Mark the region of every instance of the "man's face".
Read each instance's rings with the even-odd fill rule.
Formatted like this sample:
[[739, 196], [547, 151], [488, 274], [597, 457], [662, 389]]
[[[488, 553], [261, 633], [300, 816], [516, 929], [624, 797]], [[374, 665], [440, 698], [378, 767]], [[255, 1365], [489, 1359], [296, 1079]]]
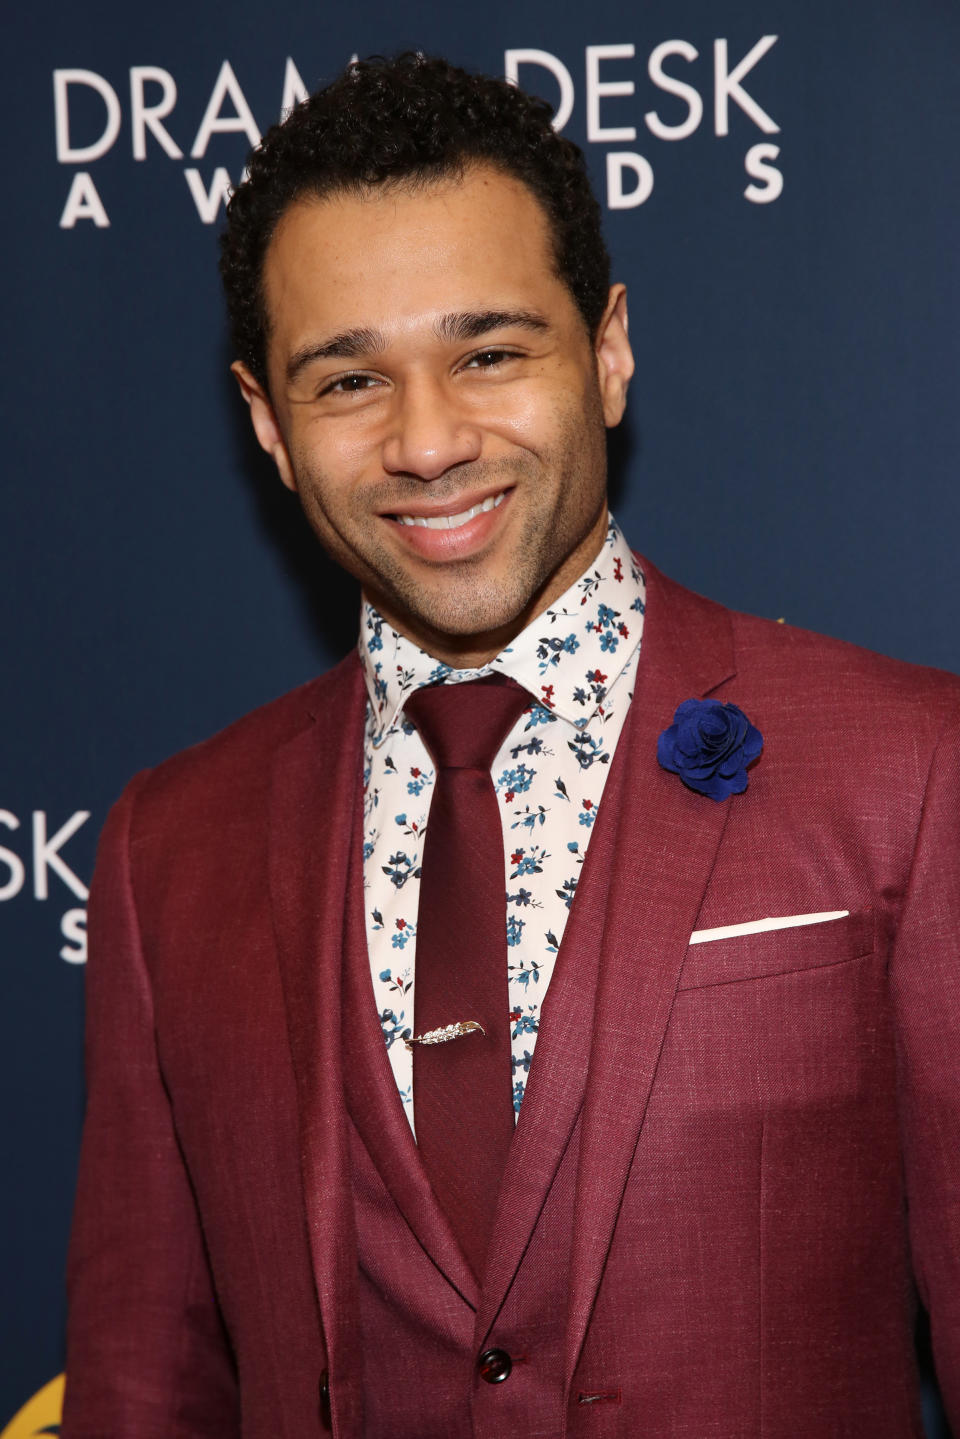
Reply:
[[620, 421], [631, 367], [622, 287], [614, 287], [599, 335], [593, 343], [567, 287], [556, 277], [545, 217], [527, 187], [491, 167], [475, 167], [462, 177], [421, 188], [385, 188], [294, 203], [279, 224], [265, 259], [264, 286], [268, 320], [268, 394], [239, 363], [235, 367], [261, 443], [274, 459], [285, 485], [297, 491], [310, 522], [328, 551], [355, 576], [389, 622], [441, 659], [457, 666], [480, 663], [494, 654], [574, 581], [602, 546], [606, 520], [605, 426]]

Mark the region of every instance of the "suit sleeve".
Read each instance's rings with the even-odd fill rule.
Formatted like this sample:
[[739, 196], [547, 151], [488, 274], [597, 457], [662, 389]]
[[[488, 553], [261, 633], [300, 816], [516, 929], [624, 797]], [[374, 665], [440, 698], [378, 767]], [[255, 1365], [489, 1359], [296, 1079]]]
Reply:
[[178, 1145], [156, 1055], [151, 989], [142, 954], [131, 882], [128, 851], [131, 818], [145, 775], [134, 781], [109, 816], [102, 838], [90, 901], [90, 956], [87, 975], [87, 1105], [68, 1267], [69, 1310], [66, 1401], [61, 1439], [238, 1439], [240, 1431], [234, 1368], [215, 1297], [194, 1199]]
[[941, 738], [931, 766], [907, 891], [893, 954], [891, 976], [897, 1028], [901, 1117], [910, 1240], [914, 1270], [921, 1297], [929, 1312], [935, 1364], [945, 1406], [955, 1432], [960, 1433], [960, 717], [954, 716]]

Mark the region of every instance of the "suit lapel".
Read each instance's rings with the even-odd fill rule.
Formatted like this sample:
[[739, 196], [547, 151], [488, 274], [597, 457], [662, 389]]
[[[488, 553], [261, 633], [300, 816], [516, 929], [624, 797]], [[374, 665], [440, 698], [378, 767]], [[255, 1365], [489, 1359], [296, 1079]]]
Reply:
[[298, 1099], [302, 1173], [309, 1238], [329, 1366], [336, 1377], [337, 1415], [346, 1432], [361, 1432], [362, 1403], [355, 1354], [360, 1332], [356, 1306], [356, 1244], [343, 1109], [342, 1067], [340, 1058], [341, 952], [348, 858], [342, 827], [345, 815], [349, 826], [361, 781], [365, 689], [357, 657], [353, 654], [313, 688], [313, 713], [305, 716], [304, 729], [277, 752], [271, 784], [269, 827], [269, 878], [272, 908]]
[[[278, 755], [271, 795], [271, 893], [300, 1109], [305, 1196], [316, 1280], [333, 1368], [333, 1321], [346, 1342], [355, 1285], [356, 1247], [348, 1148], [340, 1113], [347, 1105], [373, 1161], [419, 1242], [471, 1307], [477, 1307], [477, 1285], [426, 1179], [394, 1082], [376, 1012], [370, 979], [363, 907], [362, 868], [362, 756], [366, 692], [359, 663], [353, 655], [318, 685], [312, 714], [303, 731]], [[333, 1233], [348, 1242], [330, 1243]]]
[[643, 647], [627, 732], [626, 773], [617, 813], [608, 901], [597, 984], [592, 1043], [584, 1102], [577, 1183], [564, 1376], [569, 1385], [581, 1349], [643, 1121], [686, 949], [715, 860], [731, 801], [716, 803], [692, 792], [656, 763], [656, 742], [680, 701], [708, 694], [734, 673], [732, 632], [724, 610], [668, 582], [645, 563], [647, 606]]
[[[728, 809], [688, 791], [656, 763], [656, 740], [682, 699], [706, 694], [733, 674], [731, 630], [724, 610], [675, 586], [646, 564], [648, 621], [634, 699], [617, 751], [543, 1011], [527, 1090], [500, 1195], [498, 1218], [476, 1323], [475, 1343], [482, 1348], [520, 1263], [587, 1095], [582, 1139], [571, 1317], [572, 1373], [642, 1120], [686, 945], [713, 863]], [[624, 1077], [630, 1101], [629, 1121], [614, 1136], [608, 1133], [608, 1087], [615, 1103], [622, 1102]], [[600, 1195], [590, 1186], [598, 1175]]]

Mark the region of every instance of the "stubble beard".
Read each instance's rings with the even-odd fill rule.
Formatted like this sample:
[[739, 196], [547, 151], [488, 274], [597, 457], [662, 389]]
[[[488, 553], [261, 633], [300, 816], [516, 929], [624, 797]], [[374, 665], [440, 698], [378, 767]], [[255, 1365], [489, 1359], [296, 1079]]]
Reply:
[[432, 567], [436, 572], [436, 583], [423, 582], [386, 550], [382, 550], [376, 580], [363, 586], [374, 604], [392, 617], [404, 632], [414, 631], [425, 648], [436, 648], [446, 637], [455, 641], [467, 641], [522, 625], [524, 616], [550, 567], [550, 541], [544, 532], [530, 527], [521, 533], [511, 555], [508, 573], [490, 575], [484, 554]]
[[[489, 557], [484, 550], [464, 560], [419, 565], [419, 573], [381, 538], [382, 513], [404, 513], [404, 504], [423, 500], [425, 482], [397, 477], [365, 488], [351, 498], [346, 522], [335, 522], [318, 500], [324, 491], [322, 476], [313, 481], [307, 466], [297, 471], [307, 479], [299, 488], [306, 516], [332, 558], [360, 580], [367, 597], [392, 625], [433, 654], [501, 649], [541, 609], [552, 582], [589, 535], [606, 509], [606, 452], [602, 413], [588, 401], [587, 411], [567, 416], [560, 426], [558, 443], [548, 456], [525, 452], [503, 459], [462, 465], [428, 485], [431, 499], [440, 503], [467, 490], [513, 490], [509, 504], [530, 506], [512, 547], [506, 573], [489, 573]], [[553, 503], [546, 513], [536, 507], [536, 495], [548, 477], [560, 476], [552, 485]], [[424, 583], [422, 575], [435, 570], [437, 584]], [[563, 589], [577, 577], [570, 573]], [[594, 557], [586, 554], [581, 569]]]

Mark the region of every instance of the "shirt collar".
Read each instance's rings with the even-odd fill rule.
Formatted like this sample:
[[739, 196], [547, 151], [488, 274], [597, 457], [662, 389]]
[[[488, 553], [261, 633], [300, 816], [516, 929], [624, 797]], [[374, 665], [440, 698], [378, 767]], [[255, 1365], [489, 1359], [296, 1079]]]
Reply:
[[615, 520], [610, 517], [603, 547], [594, 561], [554, 604], [533, 619], [491, 662], [478, 669], [453, 669], [392, 628], [366, 598], [362, 601], [359, 650], [372, 711], [373, 744], [380, 745], [395, 724], [407, 697], [419, 687], [439, 682], [458, 683], [496, 672], [512, 677], [552, 712], [581, 729], [593, 717], [640, 644], [645, 604], [645, 579]]

